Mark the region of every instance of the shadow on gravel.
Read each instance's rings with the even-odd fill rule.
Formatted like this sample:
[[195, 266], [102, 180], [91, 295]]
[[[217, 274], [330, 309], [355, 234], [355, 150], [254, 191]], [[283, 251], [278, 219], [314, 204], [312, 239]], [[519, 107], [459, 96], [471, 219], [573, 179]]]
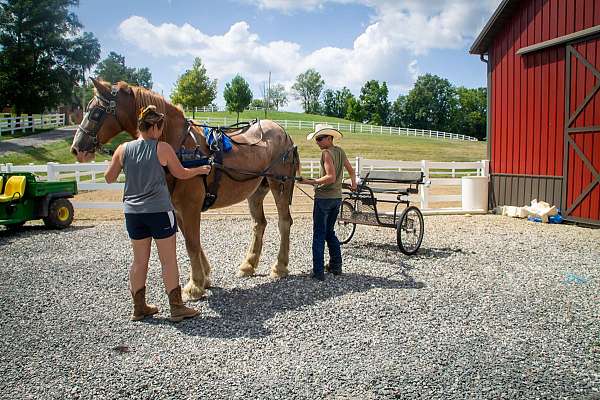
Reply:
[[67, 232], [72, 232], [92, 228], [95, 226], [91, 225], [81, 225], [73, 226], [60, 230], [47, 228], [43, 225], [26, 225], [19, 228], [12, 229], [4, 228], [0, 228], [0, 247], [10, 244], [16, 239], [35, 235], [38, 236], [55, 235]]
[[418, 252], [412, 256], [407, 256], [402, 253], [396, 245], [370, 242], [360, 244], [350, 247], [361, 251], [347, 255], [353, 258], [363, 259], [371, 261], [389, 264], [404, 264], [403, 261], [408, 261], [412, 259], [436, 258], [441, 259], [449, 257], [455, 254], [463, 251], [459, 248], [454, 249], [448, 248], [420, 248]]
[[[269, 336], [272, 332], [263, 324], [280, 313], [304, 309], [324, 301], [351, 293], [366, 292], [373, 289], [422, 289], [425, 284], [405, 275], [405, 279], [400, 280], [349, 273], [336, 277], [328, 276], [326, 282], [316, 282], [304, 275], [295, 275], [284, 279], [263, 284], [250, 288], [235, 288], [231, 290], [226, 290], [219, 288], [210, 289], [211, 295], [208, 299], [209, 308], [219, 316], [202, 317], [179, 324], [175, 327], [187, 335], [222, 338], [238, 338], [242, 337], [257, 338]], [[159, 319], [149, 323], [168, 323]]]

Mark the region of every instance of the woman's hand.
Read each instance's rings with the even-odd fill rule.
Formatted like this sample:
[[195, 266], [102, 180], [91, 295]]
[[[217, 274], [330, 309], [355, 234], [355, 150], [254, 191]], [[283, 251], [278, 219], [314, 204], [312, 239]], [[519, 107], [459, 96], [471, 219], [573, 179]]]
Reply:
[[195, 173], [196, 171], [197, 175], [206, 175], [210, 174], [211, 170], [212, 170], [212, 166], [208, 165], [203, 165], [205, 166], [196, 167], [195, 169]]

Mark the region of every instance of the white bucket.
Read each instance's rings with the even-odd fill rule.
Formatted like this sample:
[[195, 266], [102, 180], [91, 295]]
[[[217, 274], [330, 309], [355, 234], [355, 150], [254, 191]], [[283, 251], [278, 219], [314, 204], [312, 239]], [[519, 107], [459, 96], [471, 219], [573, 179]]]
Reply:
[[462, 177], [462, 209], [467, 211], [480, 210], [488, 211], [488, 177], [476, 176], [470, 176], [466, 177]]

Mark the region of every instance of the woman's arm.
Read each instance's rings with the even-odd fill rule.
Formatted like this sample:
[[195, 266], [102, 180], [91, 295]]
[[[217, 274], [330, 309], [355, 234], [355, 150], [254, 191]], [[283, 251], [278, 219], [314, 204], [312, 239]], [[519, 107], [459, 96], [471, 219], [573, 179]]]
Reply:
[[198, 175], [206, 175], [210, 173], [212, 167], [207, 165], [193, 168], [186, 168], [182, 166], [174, 151], [171, 146], [163, 142], [159, 142], [157, 152], [158, 158], [161, 165], [166, 166], [174, 177], [178, 179], [188, 179]]
[[121, 172], [123, 164], [123, 159], [124, 145], [122, 144], [117, 147], [117, 148], [113, 154], [109, 165], [104, 175], [106, 183], [115, 183], [118, 177]]

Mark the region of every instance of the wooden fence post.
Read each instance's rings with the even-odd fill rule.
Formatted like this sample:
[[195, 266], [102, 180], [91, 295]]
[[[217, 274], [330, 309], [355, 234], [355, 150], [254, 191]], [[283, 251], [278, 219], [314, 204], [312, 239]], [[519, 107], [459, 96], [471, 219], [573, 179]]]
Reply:
[[59, 172], [55, 170], [55, 165], [59, 164], [55, 162], [48, 162], [47, 165], [47, 180], [50, 181], [58, 181], [59, 179]]
[[[421, 203], [420, 205], [422, 209], [429, 209], [429, 189], [428, 185], [421, 185], [420, 187], [421, 191], [420, 195], [421, 199]], [[429, 162], [426, 160], [421, 160], [421, 169], [424, 174], [424, 182], [429, 181]]]

